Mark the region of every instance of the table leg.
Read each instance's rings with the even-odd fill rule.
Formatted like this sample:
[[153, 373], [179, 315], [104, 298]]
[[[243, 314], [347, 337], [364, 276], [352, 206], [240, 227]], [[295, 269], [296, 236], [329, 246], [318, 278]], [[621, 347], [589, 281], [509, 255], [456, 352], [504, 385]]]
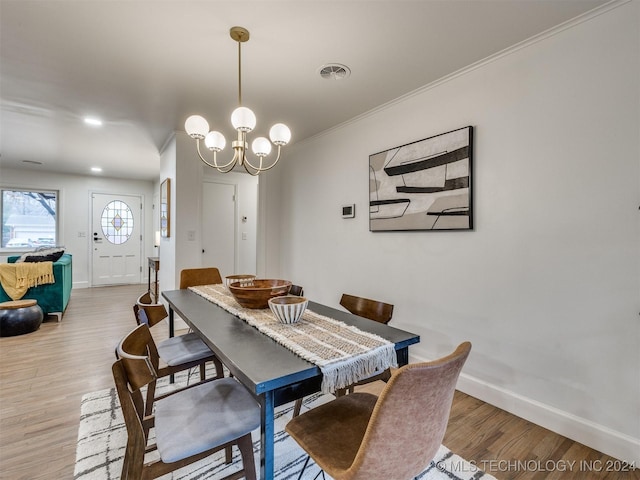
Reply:
[[399, 367], [406, 365], [409, 363], [408, 351], [408, 347], [407, 347], [396, 350], [397, 362]]
[[271, 391], [261, 395], [261, 440], [260, 463], [260, 480], [273, 480], [274, 476], [274, 393]]
[[[169, 306], [169, 337], [173, 337], [174, 335], [174, 311], [170, 304]], [[174, 374], [170, 374], [170, 384], [173, 384], [175, 380], [174, 378]]]

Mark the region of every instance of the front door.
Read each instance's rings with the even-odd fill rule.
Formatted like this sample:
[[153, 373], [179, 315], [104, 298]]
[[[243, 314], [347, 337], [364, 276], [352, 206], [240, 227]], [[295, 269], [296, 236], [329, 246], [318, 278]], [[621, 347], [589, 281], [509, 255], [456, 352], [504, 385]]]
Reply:
[[92, 201], [92, 286], [140, 283], [142, 270], [141, 253], [142, 240], [141, 236], [142, 204], [142, 197], [133, 195], [114, 195], [93, 193]]

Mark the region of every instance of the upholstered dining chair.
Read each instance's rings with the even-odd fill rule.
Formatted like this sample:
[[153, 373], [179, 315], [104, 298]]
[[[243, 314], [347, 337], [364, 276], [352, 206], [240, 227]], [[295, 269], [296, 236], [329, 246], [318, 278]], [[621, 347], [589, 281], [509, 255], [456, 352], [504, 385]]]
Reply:
[[180, 270], [180, 289], [185, 289], [192, 286], [219, 284], [223, 283], [222, 278], [218, 269], [214, 267], [206, 267], [202, 268], [193, 268]]
[[[199, 368], [201, 382], [206, 381], [206, 362], [213, 362], [216, 370], [215, 378], [222, 378], [224, 375], [222, 363], [196, 333], [185, 333], [162, 341], [157, 344], [153, 341], [149, 343], [149, 357], [158, 377], [168, 376], [184, 370], [188, 370], [195, 367]], [[133, 307], [135, 318], [139, 325], [145, 325], [150, 328], [168, 316], [164, 304], [146, 304], [136, 303]], [[153, 407], [153, 401], [163, 397], [155, 397], [156, 383], [155, 380], [149, 382], [147, 389], [147, 398], [145, 414], [150, 415]]]
[[300, 480], [310, 458], [335, 480], [409, 480], [420, 474], [431, 462], [442, 442], [446, 429], [458, 377], [471, 349], [470, 342], [464, 342], [451, 354], [435, 361], [405, 365], [394, 374], [378, 397], [368, 393], [359, 392], [339, 397], [300, 415], [289, 422], [284, 429], [309, 455], [300, 475]]
[[[194, 385], [170, 394], [155, 402], [155, 412], [153, 416], [144, 414], [144, 397], [141, 392], [141, 388], [155, 381], [158, 374], [153, 365], [154, 361], [149, 354], [153, 349], [153, 339], [147, 325], [140, 325], [121, 340], [117, 348], [117, 360], [111, 367], [126, 426], [128, 436], [121, 479], [129, 480], [150, 479], [155, 478], [202, 459], [222, 449], [230, 449], [237, 444], [241, 454], [243, 468], [241, 472], [228, 475], [226, 479], [244, 477], [252, 480], [256, 478], [251, 431], [260, 426], [260, 406], [248, 390], [234, 378], [228, 377]], [[150, 427], [155, 427], [156, 444], [148, 445]], [[145, 454], [156, 450], [160, 459], [145, 461]]]

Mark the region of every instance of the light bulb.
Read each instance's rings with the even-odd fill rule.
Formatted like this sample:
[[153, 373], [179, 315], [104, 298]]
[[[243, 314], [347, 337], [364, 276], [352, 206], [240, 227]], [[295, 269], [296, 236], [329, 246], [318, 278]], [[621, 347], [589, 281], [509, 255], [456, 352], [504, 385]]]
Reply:
[[192, 138], [197, 139], [203, 139], [207, 134], [209, 130], [209, 125], [207, 121], [204, 117], [197, 115], [191, 115], [185, 122], [185, 130], [188, 135]]
[[269, 133], [271, 141], [276, 145], [281, 146], [288, 144], [291, 138], [291, 131], [285, 124], [279, 123], [272, 126]]
[[256, 124], [256, 117], [254, 113], [249, 108], [245, 107], [237, 107], [233, 112], [231, 118], [231, 122], [234, 128], [239, 131], [244, 132], [251, 132], [255, 128]]
[[266, 156], [270, 154], [272, 148], [271, 144], [267, 138], [263, 137], [258, 137], [253, 140], [252, 145], [252, 150], [256, 156], [262, 157]]
[[226, 145], [226, 140], [224, 136], [220, 132], [216, 131], [211, 131], [206, 135], [205, 140], [205, 146], [209, 149], [217, 152], [223, 150]]

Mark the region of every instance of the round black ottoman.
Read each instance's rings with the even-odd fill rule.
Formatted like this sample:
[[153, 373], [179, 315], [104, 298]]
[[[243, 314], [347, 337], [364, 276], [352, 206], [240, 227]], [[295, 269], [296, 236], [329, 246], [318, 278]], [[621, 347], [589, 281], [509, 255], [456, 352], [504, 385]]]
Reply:
[[4, 337], [20, 335], [36, 331], [40, 326], [44, 317], [42, 309], [37, 304], [37, 300], [18, 300], [14, 301], [9, 301], [0, 303], [0, 337]]

